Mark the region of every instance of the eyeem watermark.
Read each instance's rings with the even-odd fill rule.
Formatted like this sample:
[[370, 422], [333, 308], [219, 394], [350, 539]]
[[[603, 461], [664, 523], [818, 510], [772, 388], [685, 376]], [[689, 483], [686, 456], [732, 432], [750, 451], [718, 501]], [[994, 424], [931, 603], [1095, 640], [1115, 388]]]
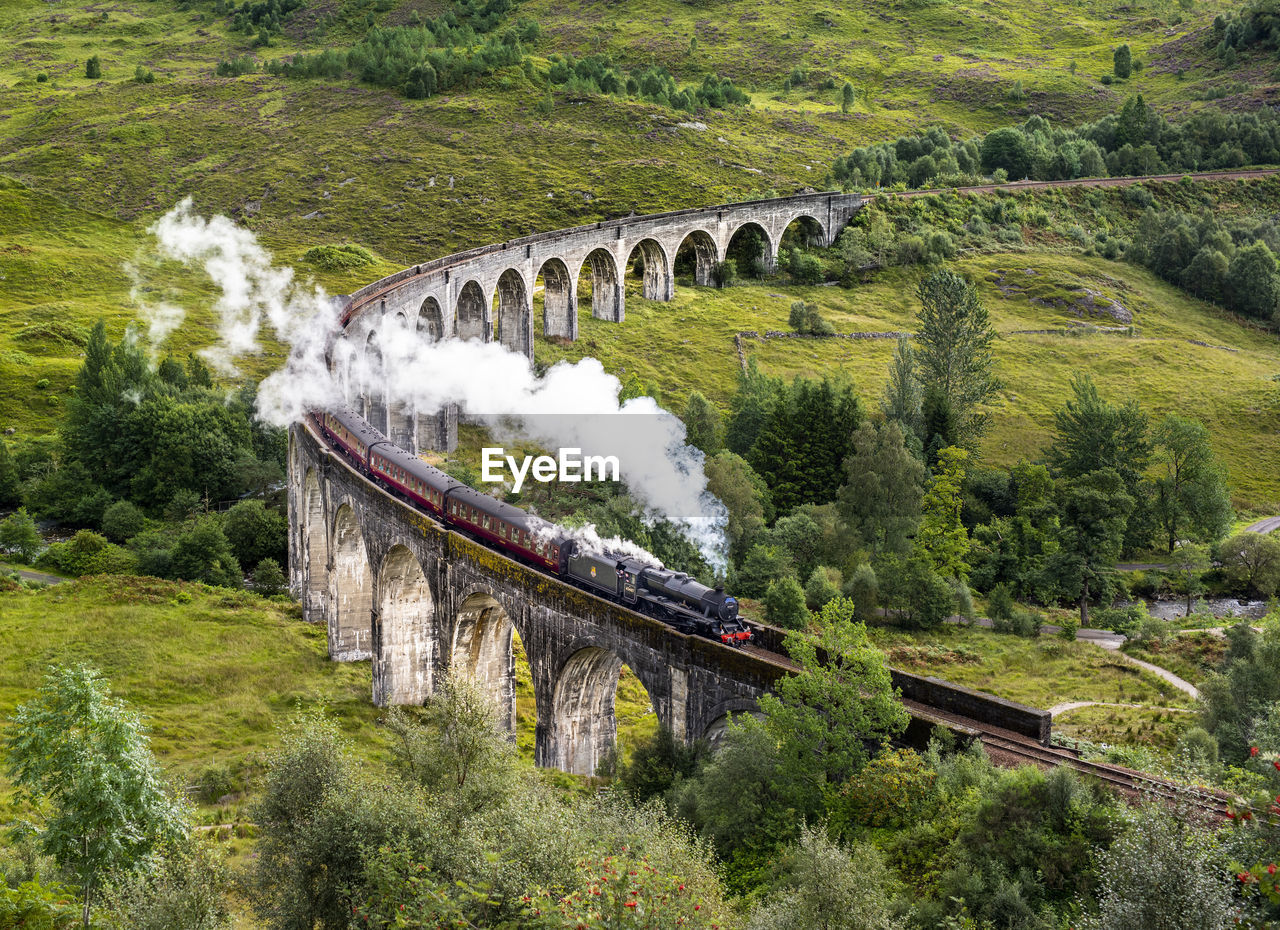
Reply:
[[481, 481], [488, 483], [502, 483], [507, 480], [503, 473], [509, 471], [513, 481], [513, 491], [519, 493], [528, 477], [541, 483], [559, 482], [578, 482], [596, 480], [619, 481], [620, 463], [616, 456], [583, 456], [581, 448], [561, 448], [557, 456], [524, 456], [519, 460], [514, 456], [506, 455], [503, 447], [485, 447], [481, 449], [482, 457]]

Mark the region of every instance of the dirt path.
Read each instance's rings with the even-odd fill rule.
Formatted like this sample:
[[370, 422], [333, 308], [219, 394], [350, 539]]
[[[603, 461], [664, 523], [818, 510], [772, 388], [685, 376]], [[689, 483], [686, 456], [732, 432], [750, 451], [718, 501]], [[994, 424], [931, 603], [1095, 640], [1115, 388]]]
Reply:
[[1159, 707], [1154, 705], [1146, 705], [1142, 704], [1088, 701], [1073, 701], [1059, 704], [1049, 708], [1049, 713], [1054, 717], [1067, 712], [1085, 707], [1102, 706], [1107, 707], [1144, 708], [1156, 710], [1176, 712], [1195, 712], [1190, 708]]
[[1245, 532], [1264, 534], [1272, 533], [1280, 529], [1280, 516], [1276, 516], [1261, 520], [1245, 528]]
[[67, 580], [62, 577], [21, 568], [4, 563], [0, 563], [0, 571], [9, 572], [13, 572], [19, 575], [23, 580], [40, 582], [46, 584], [57, 584]]
[[1116, 654], [1117, 658], [1127, 663], [1151, 672], [1180, 690], [1194, 698], [1199, 698], [1199, 691], [1195, 686], [1166, 669], [1145, 661], [1131, 657], [1121, 651], [1121, 647], [1125, 641], [1125, 637], [1108, 631], [1094, 630], [1078, 630], [1077, 639], [1091, 642]]

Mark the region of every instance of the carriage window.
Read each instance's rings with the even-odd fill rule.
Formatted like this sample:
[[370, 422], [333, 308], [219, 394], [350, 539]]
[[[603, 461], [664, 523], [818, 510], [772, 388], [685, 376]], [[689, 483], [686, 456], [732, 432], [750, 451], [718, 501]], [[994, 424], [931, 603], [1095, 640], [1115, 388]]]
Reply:
[[483, 524], [483, 528], [487, 530], [491, 528], [491, 520], [488, 515], [484, 515], [482, 523]]

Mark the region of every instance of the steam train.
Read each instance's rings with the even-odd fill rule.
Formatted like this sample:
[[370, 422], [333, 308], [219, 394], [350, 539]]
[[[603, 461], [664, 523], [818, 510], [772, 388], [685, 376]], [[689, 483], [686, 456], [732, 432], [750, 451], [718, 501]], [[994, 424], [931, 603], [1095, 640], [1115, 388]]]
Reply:
[[375, 483], [445, 524], [517, 560], [535, 566], [585, 590], [661, 620], [683, 633], [703, 636], [736, 647], [754, 638], [750, 628], [738, 617], [738, 602], [721, 587], [711, 588], [688, 576], [631, 556], [607, 551], [593, 551], [560, 527], [467, 486], [397, 446], [349, 407], [313, 413], [313, 422], [329, 442]]

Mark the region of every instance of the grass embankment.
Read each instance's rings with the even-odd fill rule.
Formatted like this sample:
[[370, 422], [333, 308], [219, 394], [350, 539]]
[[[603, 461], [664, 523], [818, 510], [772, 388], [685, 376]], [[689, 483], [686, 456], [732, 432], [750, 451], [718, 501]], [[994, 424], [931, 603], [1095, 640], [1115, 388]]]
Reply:
[[1078, 641], [1068, 642], [1053, 636], [1027, 639], [983, 629], [946, 625], [928, 632], [904, 631], [883, 627], [870, 628], [872, 642], [887, 652], [889, 664], [907, 670], [933, 675], [1033, 707], [1046, 708], [1070, 701], [1129, 703], [1167, 707], [1188, 707], [1191, 699], [1168, 683], [1119, 659], [1096, 646]]
[[234, 815], [262, 769], [263, 757], [277, 742], [277, 728], [299, 708], [324, 706], [363, 754], [384, 753], [383, 729], [371, 725], [380, 711], [371, 704], [370, 664], [328, 662], [325, 629], [299, 621], [297, 607], [245, 593], [144, 578], [108, 576], [67, 582], [39, 590], [0, 592], [0, 718], [7, 719], [17, 705], [33, 697], [49, 665], [82, 662], [99, 668], [114, 692], [149, 718], [153, 750], [180, 784], [220, 794], [206, 797], [205, 813], [213, 817], [218, 795], [234, 796], [221, 810], [221, 820]]
[[1179, 736], [1186, 730], [1196, 725], [1196, 715], [1188, 710], [1173, 708], [1164, 708], [1094, 706], [1074, 709], [1056, 716], [1054, 720], [1054, 735], [1114, 746], [1143, 747], [1161, 755], [1169, 754], [1176, 746]]
[[1123, 651], [1132, 657], [1164, 668], [1198, 687], [1220, 665], [1227, 652], [1229, 643], [1226, 637], [1212, 632], [1198, 631], [1181, 633], [1167, 637], [1163, 643], [1153, 642], [1140, 645], [1126, 644]]

